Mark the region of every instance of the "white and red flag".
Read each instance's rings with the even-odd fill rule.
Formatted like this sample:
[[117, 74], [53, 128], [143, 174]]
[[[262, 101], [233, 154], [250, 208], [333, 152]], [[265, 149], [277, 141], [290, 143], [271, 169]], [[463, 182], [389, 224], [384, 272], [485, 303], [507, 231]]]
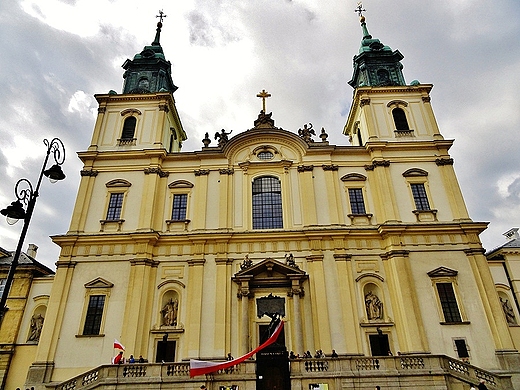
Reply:
[[263, 343], [255, 349], [242, 356], [232, 360], [223, 362], [217, 362], [205, 361], [190, 359], [190, 377], [207, 374], [213, 372], [231, 367], [236, 365], [244, 361], [252, 356], [256, 353], [270, 345], [274, 343], [277, 339], [282, 330], [284, 325], [284, 321], [280, 321], [274, 330], [272, 335]]
[[114, 349], [119, 349], [124, 351], [125, 349], [125, 347], [116, 339], [114, 339]]

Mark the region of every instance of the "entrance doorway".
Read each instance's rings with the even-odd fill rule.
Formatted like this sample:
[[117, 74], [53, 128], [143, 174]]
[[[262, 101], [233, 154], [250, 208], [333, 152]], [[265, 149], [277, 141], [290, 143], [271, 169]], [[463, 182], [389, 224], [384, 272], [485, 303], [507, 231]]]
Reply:
[[156, 358], [155, 362], [158, 363], [164, 362], [167, 363], [174, 362], [175, 360], [176, 341], [171, 341], [165, 340], [167, 341], [158, 341], [157, 346]]
[[[283, 328], [276, 342], [257, 353], [256, 357], [257, 365], [256, 369], [257, 377], [257, 385], [256, 390], [290, 390], [290, 378], [288, 354], [285, 344], [285, 339], [284, 330]], [[267, 340], [269, 336], [268, 325], [259, 325], [259, 340], [261, 344]]]
[[388, 336], [387, 334], [380, 333], [376, 335], [369, 335], [370, 346], [371, 350], [371, 356], [388, 356], [390, 350]]

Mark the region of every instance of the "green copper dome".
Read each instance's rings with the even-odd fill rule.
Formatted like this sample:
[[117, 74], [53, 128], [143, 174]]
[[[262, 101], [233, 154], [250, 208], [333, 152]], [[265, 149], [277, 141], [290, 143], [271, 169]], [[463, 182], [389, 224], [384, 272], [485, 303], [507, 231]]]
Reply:
[[171, 74], [171, 63], [165, 59], [164, 53], [160, 43], [160, 35], [162, 26], [162, 22], [158, 22], [155, 39], [150, 46], [145, 46], [143, 50], [134, 56], [133, 60], [127, 59], [122, 67], [125, 71], [124, 75], [123, 94], [138, 94], [160, 92], [164, 92], [168, 91], [172, 93], [176, 91], [178, 87], [174, 85]]
[[397, 50], [393, 51], [390, 47], [382, 44], [379, 39], [372, 38], [368, 31], [365, 21], [365, 17], [361, 16], [360, 20], [363, 33], [363, 37], [358, 54], [353, 58], [354, 66], [354, 71], [352, 79], [347, 83], [354, 88], [366, 86], [383, 86], [406, 85], [402, 70], [403, 66], [400, 61], [405, 57]]

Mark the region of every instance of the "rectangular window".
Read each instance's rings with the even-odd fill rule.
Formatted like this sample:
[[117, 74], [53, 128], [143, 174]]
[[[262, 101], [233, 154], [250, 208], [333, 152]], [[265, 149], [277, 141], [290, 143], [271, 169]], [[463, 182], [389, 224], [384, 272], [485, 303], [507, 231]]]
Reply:
[[444, 317], [445, 322], [462, 322], [460, 313], [456, 299], [452, 284], [450, 283], [437, 283], [436, 285], [442, 309]]
[[83, 331], [83, 335], [99, 335], [105, 300], [105, 295], [91, 295], [89, 298], [89, 302]]
[[175, 221], [181, 221], [186, 220], [187, 202], [187, 198], [188, 198], [187, 194], [174, 194], [173, 201], [172, 215], [171, 219]]
[[465, 339], [456, 339], [454, 340], [457, 353], [459, 358], [469, 358], [469, 354], [466, 343]]
[[363, 196], [362, 189], [360, 188], [349, 188], [348, 190], [350, 202], [351, 210], [352, 214], [359, 214], [363, 215], [367, 213], [366, 212]]
[[119, 220], [121, 216], [121, 215], [124, 193], [111, 193], [107, 212], [106, 220]]
[[428, 200], [425, 187], [423, 183], [412, 183], [411, 188], [416, 207], [417, 210], [430, 210], [430, 206]]
[[252, 187], [252, 209], [253, 229], [270, 229], [283, 228], [282, 204], [281, 189], [281, 183], [276, 177], [261, 177], [254, 180]]

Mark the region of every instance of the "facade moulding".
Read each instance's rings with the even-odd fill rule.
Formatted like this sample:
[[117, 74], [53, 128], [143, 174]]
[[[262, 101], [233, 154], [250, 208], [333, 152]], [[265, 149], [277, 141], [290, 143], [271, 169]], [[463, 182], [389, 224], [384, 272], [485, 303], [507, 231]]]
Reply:
[[383, 260], [387, 260], [394, 257], [405, 257], [405, 258], [409, 256], [410, 251], [406, 250], [393, 250], [389, 251], [380, 255], [380, 256]]
[[143, 265], [154, 267], [157, 267], [159, 264], [159, 262], [152, 259], [144, 258], [138, 258], [136, 259], [131, 259], [129, 260], [132, 266]]
[[386, 167], [390, 166], [390, 161], [388, 160], [376, 160], [371, 163], [373, 164], [366, 165], [364, 166], [365, 170], [369, 171], [373, 171], [376, 167]]
[[194, 172], [195, 176], [200, 176], [209, 175], [210, 171], [209, 169], [198, 169], [200, 170], [195, 170]]
[[299, 165], [297, 168], [297, 170], [298, 172], [313, 171], [314, 167], [313, 165]]
[[122, 110], [120, 114], [122, 116], [130, 115], [133, 114], [142, 115], [141, 111], [137, 109], [133, 108], [127, 108], [129, 109]]
[[169, 172], [164, 172], [161, 168], [157, 167], [153, 167], [155, 168], [144, 168], [144, 173], [147, 174], [156, 174], [160, 177], [162, 178], [167, 177], [169, 176]]
[[453, 158], [439, 158], [435, 160], [435, 162], [437, 166], [452, 165], [454, 164], [454, 162]]
[[80, 176], [96, 177], [97, 176], [99, 172], [98, 170], [90, 169], [84, 169], [80, 171]]
[[222, 168], [218, 170], [221, 175], [225, 175], [225, 174], [229, 175], [233, 175], [234, 173], [234, 169], [232, 168]]
[[322, 167], [324, 171], [338, 171], [339, 167], [339, 166], [334, 164], [326, 165], [328, 164], [323, 164]]

